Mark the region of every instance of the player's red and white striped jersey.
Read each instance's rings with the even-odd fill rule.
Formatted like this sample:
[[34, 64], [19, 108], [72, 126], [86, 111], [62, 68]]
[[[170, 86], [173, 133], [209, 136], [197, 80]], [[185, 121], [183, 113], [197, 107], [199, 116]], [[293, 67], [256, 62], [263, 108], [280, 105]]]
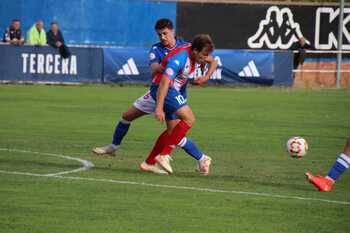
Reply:
[[167, 55], [162, 61], [162, 65], [165, 69], [163, 73], [155, 76], [152, 82], [152, 85], [159, 85], [161, 78], [167, 78], [171, 81], [170, 84], [170, 88], [174, 88], [179, 91], [188, 83], [188, 79], [194, 74], [195, 66], [195, 62], [191, 61], [190, 57], [191, 51], [191, 44], [187, 44], [177, 48]]

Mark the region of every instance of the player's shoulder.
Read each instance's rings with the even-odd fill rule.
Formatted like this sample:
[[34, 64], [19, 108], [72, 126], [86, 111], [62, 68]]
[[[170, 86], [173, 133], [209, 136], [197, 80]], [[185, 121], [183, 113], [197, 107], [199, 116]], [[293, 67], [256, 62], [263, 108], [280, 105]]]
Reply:
[[180, 38], [176, 38], [176, 42], [177, 46], [181, 46], [190, 44], [190, 42], [183, 40], [185, 39]]
[[189, 49], [190, 51], [191, 44], [187, 43], [179, 46], [170, 53], [170, 55], [177, 56], [184, 56], [188, 55]]
[[164, 47], [162, 43], [160, 42], [158, 42], [156, 43], [151, 46], [151, 50], [158, 50], [163, 48]]
[[171, 64], [175, 62], [176, 64], [177, 65], [184, 64], [184, 63], [187, 59], [189, 55], [189, 51], [191, 46], [190, 44], [186, 44], [179, 46], [166, 55], [166, 56], [163, 60], [163, 62], [169, 63]]
[[169, 54], [169, 62], [173, 62], [177, 64], [175, 65], [180, 65], [184, 63], [187, 59], [189, 55], [188, 50], [189, 52], [189, 46], [184, 45], [177, 48], [176, 50]]

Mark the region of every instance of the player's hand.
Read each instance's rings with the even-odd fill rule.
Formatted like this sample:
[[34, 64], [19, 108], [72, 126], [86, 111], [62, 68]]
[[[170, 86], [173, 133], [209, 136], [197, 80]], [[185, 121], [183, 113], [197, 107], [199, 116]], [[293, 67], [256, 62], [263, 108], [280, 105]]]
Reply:
[[197, 78], [190, 83], [193, 85], [202, 85], [203, 83], [203, 77], [199, 77]]
[[161, 65], [156, 63], [152, 63], [154, 64], [151, 64], [151, 68], [152, 76], [153, 77], [158, 74], [160, 74], [164, 72], [164, 67]]
[[204, 60], [205, 62], [209, 64], [215, 61], [214, 57], [211, 55], [207, 56]]
[[156, 109], [155, 111], [155, 115], [154, 113], [156, 119], [162, 123], [165, 121], [165, 114], [163, 110], [164, 109]]
[[205, 83], [209, 80], [210, 77], [204, 76], [202, 76], [197, 78], [190, 83], [193, 85], [201, 85]]

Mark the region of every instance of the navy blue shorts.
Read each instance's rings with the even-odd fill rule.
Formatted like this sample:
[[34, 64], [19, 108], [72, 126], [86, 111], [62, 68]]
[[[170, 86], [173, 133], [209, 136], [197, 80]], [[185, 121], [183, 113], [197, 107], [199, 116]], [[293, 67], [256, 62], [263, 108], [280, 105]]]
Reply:
[[[173, 120], [178, 119], [178, 118], [175, 113], [177, 110], [186, 105], [187, 105], [187, 100], [180, 92], [175, 89], [171, 87], [170, 87], [164, 101], [164, 109], [165, 115], [167, 120]], [[158, 88], [158, 86], [152, 86], [151, 89], [151, 95], [154, 100], [156, 100]]]

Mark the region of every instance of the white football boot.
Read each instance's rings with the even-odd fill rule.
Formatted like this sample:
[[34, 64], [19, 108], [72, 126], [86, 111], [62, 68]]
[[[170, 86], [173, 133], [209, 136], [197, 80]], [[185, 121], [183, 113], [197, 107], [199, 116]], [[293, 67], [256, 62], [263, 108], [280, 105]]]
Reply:
[[170, 174], [174, 173], [173, 172], [173, 170], [170, 164], [171, 159], [170, 155], [159, 155], [155, 157], [155, 159], [160, 166], [166, 171]]
[[115, 153], [119, 147], [120, 146], [116, 146], [112, 144], [108, 144], [110, 145], [100, 146], [102, 147], [96, 147], [92, 149], [92, 152], [97, 155], [108, 155], [115, 156]]
[[205, 157], [199, 161], [198, 162], [198, 170], [200, 173], [201, 174], [205, 176], [209, 174], [209, 173], [211, 162], [212, 159], [208, 156], [206, 155], [202, 155]]
[[166, 171], [160, 167], [157, 163], [153, 165], [147, 164], [146, 162], [142, 162], [140, 166], [140, 170], [144, 172], [152, 172], [156, 174], [165, 175], [169, 175], [167, 171]]

